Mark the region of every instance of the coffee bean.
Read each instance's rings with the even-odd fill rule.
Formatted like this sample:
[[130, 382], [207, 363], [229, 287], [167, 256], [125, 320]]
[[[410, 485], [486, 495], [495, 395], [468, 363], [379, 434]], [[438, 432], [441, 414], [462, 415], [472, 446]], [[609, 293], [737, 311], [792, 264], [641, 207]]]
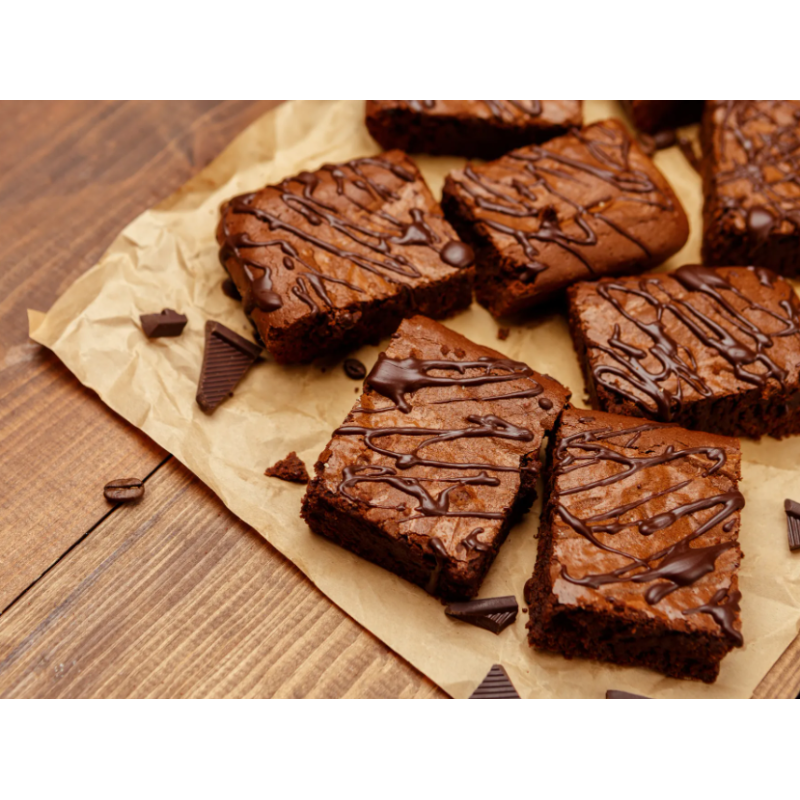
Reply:
[[124, 478], [115, 480], [108, 483], [104, 488], [104, 496], [108, 501], [113, 503], [134, 501], [139, 499], [143, 496], [145, 489], [143, 481], [135, 478]]

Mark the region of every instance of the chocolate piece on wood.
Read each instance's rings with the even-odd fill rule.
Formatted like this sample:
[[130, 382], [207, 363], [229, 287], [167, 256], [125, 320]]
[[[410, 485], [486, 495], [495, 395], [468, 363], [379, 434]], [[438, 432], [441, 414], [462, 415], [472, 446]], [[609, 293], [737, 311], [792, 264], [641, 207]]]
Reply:
[[211, 413], [228, 397], [251, 366], [260, 356], [261, 348], [216, 321], [207, 321], [206, 326], [206, 341], [203, 361], [196, 399], [199, 406], [207, 413]]
[[127, 502], [138, 500], [143, 496], [145, 489], [143, 481], [136, 478], [125, 478], [111, 481], [104, 488], [104, 495], [107, 500], [112, 503]]
[[495, 664], [483, 680], [470, 697], [469, 699], [521, 699], [510, 680], [505, 670], [502, 666]]

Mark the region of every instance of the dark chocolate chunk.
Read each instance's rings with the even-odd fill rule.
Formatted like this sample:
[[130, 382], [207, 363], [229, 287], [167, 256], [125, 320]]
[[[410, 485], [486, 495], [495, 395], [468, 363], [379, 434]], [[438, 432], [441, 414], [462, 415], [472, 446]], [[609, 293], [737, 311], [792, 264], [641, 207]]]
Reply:
[[171, 337], [179, 336], [182, 332], [187, 322], [187, 317], [171, 309], [164, 309], [159, 313], [140, 315], [140, 319], [144, 333], [148, 338]]
[[800, 503], [786, 499], [784, 505], [787, 519], [789, 546], [792, 552], [800, 550]]
[[221, 287], [224, 294], [230, 298], [236, 300], [241, 300], [241, 295], [234, 281], [230, 278], [226, 278], [222, 283]]
[[483, 680], [470, 697], [469, 699], [521, 699], [510, 680], [505, 670], [502, 666], [495, 664]]
[[499, 327], [497, 333], [497, 338], [500, 340], [506, 340], [510, 333], [510, 329], [506, 327]]
[[274, 477], [286, 481], [304, 484], [308, 483], [309, 477], [305, 466], [301, 459], [297, 456], [296, 452], [292, 451], [283, 459], [279, 461], [265, 471], [265, 476]]
[[652, 699], [648, 697], [622, 691], [614, 690], [606, 690], [606, 699]]
[[145, 489], [143, 481], [136, 478], [125, 478], [111, 481], [104, 486], [104, 496], [110, 503], [127, 502], [138, 500], [143, 496]]
[[504, 596], [495, 598], [479, 599], [465, 602], [453, 603], [446, 607], [445, 612], [448, 616], [488, 630], [496, 634], [501, 632], [515, 621], [518, 611], [518, 604], [514, 596]]
[[365, 365], [357, 359], [353, 358], [347, 358], [344, 362], [343, 367], [347, 376], [355, 380], [361, 380], [366, 376], [367, 372]]
[[199, 406], [207, 413], [213, 412], [231, 393], [252, 364], [259, 358], [261, 350], [258, 346], [215, 321], [207, 321], [206, 326], [206, 341], [203, 361], [196, 399]]

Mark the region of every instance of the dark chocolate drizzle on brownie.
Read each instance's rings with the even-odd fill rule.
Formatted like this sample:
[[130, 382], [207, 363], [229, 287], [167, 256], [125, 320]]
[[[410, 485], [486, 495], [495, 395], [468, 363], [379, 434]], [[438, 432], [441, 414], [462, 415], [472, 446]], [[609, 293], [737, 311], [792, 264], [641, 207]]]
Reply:
[[[533, 242], [556, 244], [581, 262], [591, 276], [596, 274], [585, 248], [597, 245], [599, 229], [610, 228], [636, 245], [648, 259], [651, 254], [644, 243], [618, 223], [611, 220], [606, 212], [610, 204], [632, 202], [667, 210], [673, 207], [671, 200], [656, 186], [646, 172], [630, 165], [630, 139], [622, 132], [600, 124], [591, 128], [595, 133], [591, 138], [577, 129], [571, 133], [586, 148], [588, 157], [584, 160], [559, 154], [548, 148], [535, 145], [511, 152], [505, 158], [520, 163], [520, 175], [509, 182], [495, 181], [470, 165], [465, 167], [460, 187], [472, 197], [478, 210], [504, 216], [508, 223], [481, 214], [478, 221], [490, 229], [512, 238], [520, 245], [527, 260], [519, 279], [529, 284], [548, 266], [539, 260], [540, 250]], [[569, 196], [568, 185], [582, 186], [581, 175], [588, 175], [609, 185], [613, 193], [588, 207]], [[540, 227], [533, 231], [514, 226], [514, 219], [523, 220], [537, 219]], [[570, 206], [572, 213], [559, 215], [554, 204]]]
[[[472, 414], [465, 417], [463, 427], [447, 429], [406, 426], [369, 427], [346, 424], [336, 430], [334, 435], [363, 437], [364, 443], [371, 451], [393, 460], [394, 466], [355, 464], [345, 468], [337, 491], [352, 500], [376, 508], [405, 510], [405, 506], [387, 506], [359, 498], [351, 493], [351, 489], [361, 483], [384, 483], [417, 500], [416, 515], [403, 517], [401, 523], [425, 517], [472, 517], [490, 519], [503, 519], [505, 511], [450, 511], [451, 493], [461, 486], [498, 486], [501, 482], [489, 472], [520, 472], [518, 465], [448, 461], [425, 457], [420, 452], [428, 446], [470, 438], [490, 438], [530, 442], [535, 437], [530, 430], [513, 424], [493, 414], [483, 416]], [[485, 357], [470, 361], [408, 358], [395, 360], [382, 353], [366, 380], [366, 386], [394, 403], [384, 408], [370, 409], [358, 405], [352, 413], [379, 413], [394, 410], [408, 413], [413, 409], [409, 395], [428, 387], [468, 387], [511, 381], [523, 381], [528, 385], [515, 391], [483, 397], [470, 395], [434, 401], [429, 404], [535, 397], [543, 392], [543, 388], [533, 377], [533, 372], [527, 365], [510, 359]], [[404, 476], [400, 472], [415, 467], [428, 467], [440, 470], [467, 470], [477, 472], [472, 475], [451, 477], [445, 473], [434, 477]], [[407, 453], [380, 442], [387, 437], [424, 437], [422, 442]], [[450, 484], [436, 496], [431, 495], [424, 483]], [[479, 527], [472, 534], [475, 550], [489, 549], [476, 539]]]
[[282, 265], [286, 270], [305, 269], [296, 275], [290, 292], [313, 311], [317, 310], [319, 301], [331, 308], [333, 303], [326, 289], [326, 283], [340, 285], [363, 295], [363, 290], [347, 280], [327, 275], [306, 258], [301, 257], [296, 247], [284, 238], [253, 242], [246, 234], [231, 234], [228, 228], [229, 215], [251, 215], [266, 225], [274, 236], [290, 235], [312, 248], [348, 261], [360, 269], [380, 277], [389, 283], [404, 285], [422, 275], [407, 257], [396, 252], [398, 247], [423, 246], [436, 251], [443, 263], [455, 268], [465, 268], [473, 263], [474, 257], [468, 245], [454, 240], [443, 241], [428, 224], [421, 209], [410, 209], [411, 222], [400, 220], [382, 208], [375, 210], [369, 207], [377, 199], [383, 202], [400, 199], [396, 193], [365, 171], [365, 167], [385, 170], [404, 182], [413, 182], [416, 176], [402, 167], [378, 156], [353, 160], [341, 165], [323, 165], [318, 172], [328, 172], [335, 183], [337, 193], [370, 217], [370, 226], [345, 217], [333, 206], [320, 199], [314, 192], [322, 181], [318, 173], [303, 172], [273, 187], [286, 208], [302, 216], [312, 228], [327, 228], [345, 236], [358, 246], [355, 250], [343, 248], [326, 241], [324, 234], [316, 235], [306, 228], [301, 228], [256, 205], [259, 193], [255, 192], [232, 198], [222, 209], [221, 229], [223, 240], [219, 255], [222, 262], [233, 259], [241, 265], [250, 285], [244, 299], [246, 313], [251, 313], [256, 308], [266, 313], [280, 309], [288, 298], [277, 295], [273, 287], [272, 266], [247, 256], [243, 251], [277, 246], [283, 254]]
[[[684, 459], [705, 459], [708, 463], [701, 477], [712, 475], [724, 467], [728, 457], [723, 449], [710, 446], [677, 449], [670, 444], [659, 453], [638, 455], [621, 452], [631, 446], [629, 439], [617, 449], [609, 446], [608, 441], [659, 429], [657, 424], [645, 423], [638, 426], [616, 431], [606, 427], [576, 433], [562, 438], [554, 454], [556, 476], [593, 467], [605, 461], [621, 466], [621, 470], [607, 477], [581, 483], [573, 488], [557, 492], [553, 499], [556, 514], [575, 531], [601, 550], [629, 559], [630, 563], [610, 572], [574, 577], [562, 566], [562, 576], [569, 582], [597, 589], [608, 584], [624, 582], [653, 583], [645, 593], [645, 600], [653, 606], [678, 588], [691, 585], [714, 570], [717, 558], [725, 551], [736, 546], [735, 540], [691, 548], [691, 543], [724, 522], [744, 506], [744, 497], [735, 489], [682, 504], [651, 517], [635, 520], [625, 517], [632, 511], [657, 498], [682, 490], [693, 481], [688, 479], [655, 493], [647, 494], [632, 502], [580, 520], [566, 508], [562, 498], [611, 485], [652, 467]], [[636, 529], [641, 536], [648, 537], [667, 529], [679, 520], [703, 510], [720, 507], [714, 514], [679, 541], [644, 558], [628, 553], [600, 540], [598, 534], [615, 535], [624, 530]], [[741, 645], [741, 638], [732, 628], [732, 608], [710, 611], [704, 606], [696, 610], [711, 614], [724, 630]]]
[[[699, 373], [693, 354], [679, 345], [668, 332], [664, 317], [668, 312], [684, 325], [702, 345], [713, 350], [726, 361], [737, 379], [761, 388], [772, 378], [784, 389], [788, 373], [770, 358], [769, 351], [775, 339], [800, 333], [800, 310], [794, 296], [780, 302], [784, 315], [751, 300], [713, 268], [688, 264], [669, 274], [688, 292], [704, 295], [712, 301], [716, 311], [726, 324], [711, 318], [687, 298], [673, 297], [663, 279], [657, 277], [643, 278], [636, 283], [602, 282], [598, 284], [597, 293], [614, 307], [618, 313], [652, 340], [653, 344], [646, 350], [623, 340], [620, 325], [615, 325], [613, 334], [606, 344], [594, 344], [613, 361], [597, 364], [592, 369], [594, 382], [632, 401], [645, 415], [665, 421], [670, 420], [683, 409], [684, 383], [706, 398], [713, 394]], [[745, 310], [762, 312], [783, 325], [777, 332], [767, 332], [746, 316], [731, 302], [731, 295], [746, 303]], [[618, 298], [619, 294], [635, 296], [645, 301], [654, 310], [654, 317], [649, 320], [641, 310], [632, 314]], [[643, 364], [647, 358], [654, 358], [658, 366], [653, 372]], [[652, 401], [653, 407], [624, 386], [637, 390]], [[763, 284], [766, 271], [747, 268], [754, 272]], [[759, 364], [762, 371], [752, 371]]]
[[742, 646], [743, 638], [740, 632], [734, 626], [736, 614], [740, 609], [739, 602], [742, 594], [736, 590], [732, 592], [725, 587], [716, 592], [709, 603], [695, 608], [683, 611], [684, 616], [696, 613], [705, 613], [710, 615], [731, 639], [735, 642], [736, 646]]
[[[750, 186], [749, 191], [732, 190], [730, 195], [720, 191], [725, 213], [735, 213], [744, 218], [752, 246], [757, 250], [777, 227], [791, 226], [794, 231], [800, 230], [800, 193], [787, 194], [787, 188], [800, 185], [800, 104], [796, 101], [741, 101], [723, 101], [722, 119], [715, 133], [720, 151], [728, 153], [726, 145], [738, 145], [735, 152], [724, 160], [733, 162], [731, 168], [710, 175], [714, 189], [738, 182], [747, 182]], [[790, 122], [779, 124], [776, 112], [787, 103], [795, 107]], [[755, 196], [760, 200], [757, 205], [747, 206], [747, 199]], [[768, 130], [757, 130], [761, 122], [767, 122]]]
[[[513, 119], [520, 115], [524, 117], [536, 118], [542, 114], [542, 105], [540, 100], [484, 100], [480, 102], [485, 104], [491, 115], [500, 120]], [[434, 109], [437, 101], [433, 100], [408, 100], [409, 107], [416, 113], [422, 113]]]

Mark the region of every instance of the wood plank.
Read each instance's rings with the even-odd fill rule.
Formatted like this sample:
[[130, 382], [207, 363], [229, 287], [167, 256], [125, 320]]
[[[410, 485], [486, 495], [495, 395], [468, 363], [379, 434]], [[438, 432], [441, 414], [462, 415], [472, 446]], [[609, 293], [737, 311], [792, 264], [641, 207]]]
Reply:
[[162, 449], [114, 414], [72, 377], [53, 355], [28, 340], [26, 310], [30, 307], [43, 310], [81, 273], [94, 263], [123, 226], [147, 208], [173, 191], [207, 163], [243, 128], [275, 103], [211, 102], [169, 103], [0, 103], [0, 405], [0, 513], [0, 612], [109, 511], [101, 487], [115, 477], [146, 475], [166, 457]]
[[147, 481], [145, 498], [138, 505], [118, 508], [0, 618], [0, 697], [444, 697], [439, 689], [343, 613], [305, 579], [297, 569], [241, 521], [237, 520], [204, 485], [172, 458]]
[[753, 699], [784, 699], [795, 698], [800, 699], [800, 634], [799, 634], [788, 647], [756, 688], [753, 695]]

